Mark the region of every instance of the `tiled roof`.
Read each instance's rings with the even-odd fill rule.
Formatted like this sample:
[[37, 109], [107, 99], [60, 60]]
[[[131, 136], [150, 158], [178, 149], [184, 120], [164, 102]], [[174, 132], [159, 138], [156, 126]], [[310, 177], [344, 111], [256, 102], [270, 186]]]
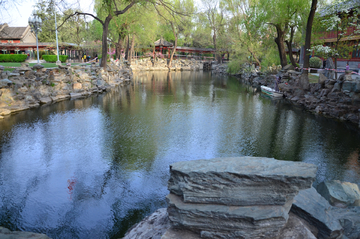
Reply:
[[10, 40], [11, 39], [22, 39], [25, 35], [26, 33], [29, 29], [29, 27], [10, 27], [6, 24], [4, 24], [0, 26], [0, 39]]

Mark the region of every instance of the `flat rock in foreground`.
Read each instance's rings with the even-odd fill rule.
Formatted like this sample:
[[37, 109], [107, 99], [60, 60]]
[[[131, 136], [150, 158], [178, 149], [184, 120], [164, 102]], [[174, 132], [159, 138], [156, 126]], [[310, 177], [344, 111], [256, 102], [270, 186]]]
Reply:
[[178, 195], [170, 194], [166, 197], [168, 204], [168, 212], [172, 227], [175, 229], [185, 229], [200, 233], [202, 238], [270, 238], [278, 236], [279, 232], [285, 225], [289, 216], [288, 213], [291, 206], [291, 201], [282, 206], [277, 205], [265, 206], [231, 206], [207, 204], [194, 204], [184, 203]]
[[332, 213], [331, 206], [314, 188], [310, 188], [305, 190], [300, 191], [298, 195], [295, 197], [291, 211], [292, 212], [305, 220], [310, 224], [316, 227], [318, 230], [317, 238], [342, 238], [343, 233], [343, 229], [336, 217], [336, 214]]
[[316, 175], [317, 168], [315, 165], [301, 162], [282, 161], [269, 158], [251, 157], [236, 157], [232, 158], [218, 158], [206, 160], [197, 160], [173, 163], [170, 167], [171, 176], [168, 184], [168, 188], [171, 193], [181, 196], [186, 203], [204, 203], [230, 205], [238, 206], [259, 205], [283, 205], [290, 200], [292, 200], [299, 190], [305, 189], [311, 187]]

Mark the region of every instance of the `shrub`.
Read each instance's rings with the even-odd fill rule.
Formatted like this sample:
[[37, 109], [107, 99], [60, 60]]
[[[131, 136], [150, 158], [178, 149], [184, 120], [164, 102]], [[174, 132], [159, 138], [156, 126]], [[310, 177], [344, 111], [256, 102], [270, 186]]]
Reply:
[[322, 60], [320, 58], [316, 57], [312, 57], [311, 59], [310, 57], [309, 63], [310, 67], [316, 68], [320, 68], [322, 65]]
[[[43, 55], [42, 58], [44, 60], [47, 62], [56, 62], [57, 60], [57, 55]], [[67, 55], [61, 55], [60, 54], [59, 59], [62, 63], [66, 62], [66, 61], [68, 57]]]
[[228, 63], [228, 67], [227, 69], [228, 73], [233, 74], [239, 73], [239, 72], [241, 69], [241, 65], [243, 62], [238, 59], [233, 59]]
[[27, 59], [27, 55], [23, 54], [0, 54], [0, 62], [23, 62]]

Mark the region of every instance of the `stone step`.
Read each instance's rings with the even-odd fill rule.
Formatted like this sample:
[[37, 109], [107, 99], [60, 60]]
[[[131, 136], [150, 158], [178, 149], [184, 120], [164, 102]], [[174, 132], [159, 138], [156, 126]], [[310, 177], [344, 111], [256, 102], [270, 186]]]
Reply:
[[168, 204], [168, 212], [170, 221], [173, 228], [185, 229], [200, 233], [202, 238], [269, 238], [276, 237], [281, 229], [285, 226], [289, 216], [288, 214], [292, 204], [292, 200], [281, 206], [277, 205], [265, 206], [231, 206], [207, 204], [184, 203], [178, 195], [170, 194], [166, 197]]
[[292, 200], [299, 190], [311, 187], [316, 175], [317, 166], [301, 162], [283, 161], [268, 158], [252, 157], [236, 157], [232, 158], [218, 158], [206, 160], [198, 160], [174, 163], [170, 167], [171, 176], [168, 185], [168, 189], [172, 193], [182, 197], [185, 203], [207, 203], [240, 206], [257, 205], [284, 205], [287, 201]]

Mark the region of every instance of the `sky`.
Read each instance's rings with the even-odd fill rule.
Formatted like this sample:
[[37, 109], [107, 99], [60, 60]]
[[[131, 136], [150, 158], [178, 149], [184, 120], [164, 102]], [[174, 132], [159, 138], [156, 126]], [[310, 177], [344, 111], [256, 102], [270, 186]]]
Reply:
[[[31, 14], [34, 7], [38, 0], [8, 0], [4, 11], [4, 7], [1, 11], [0, 23], [8, 23], [9, 26], [28, 26], [28, 19]], [[89, 12], [93, 13], [94, 0], [66, 0], [69, 6], [77, 7], [80, 3], [80, 9], [85, 12]]]

